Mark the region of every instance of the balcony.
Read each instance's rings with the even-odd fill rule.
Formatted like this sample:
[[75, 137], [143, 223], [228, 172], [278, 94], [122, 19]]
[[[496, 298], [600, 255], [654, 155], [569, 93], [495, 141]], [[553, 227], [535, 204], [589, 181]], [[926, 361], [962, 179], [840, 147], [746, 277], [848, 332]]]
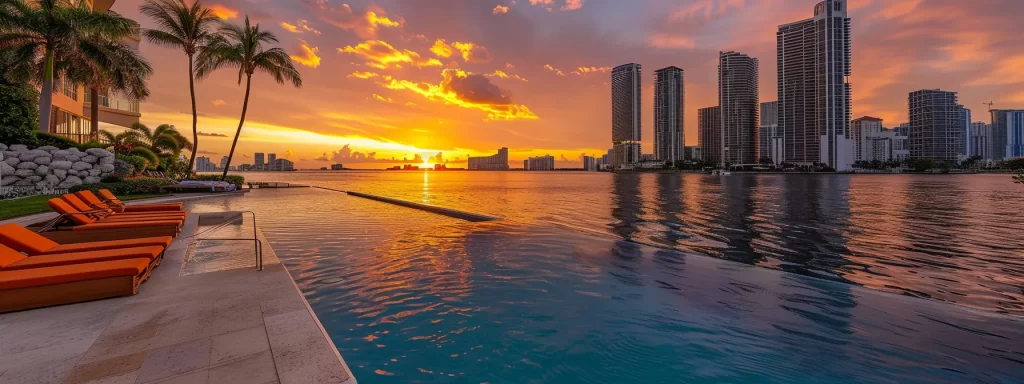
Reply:
[[[133, 101], [106, 95], [98, 95], [99, 115], [99, 121], [105, 123], [126, 127], [139, 122], [140, 115], [139, 101]], [[84, 92], [84, 99], [83, 114], [86, 116], [91, 116], [91, 92]]]

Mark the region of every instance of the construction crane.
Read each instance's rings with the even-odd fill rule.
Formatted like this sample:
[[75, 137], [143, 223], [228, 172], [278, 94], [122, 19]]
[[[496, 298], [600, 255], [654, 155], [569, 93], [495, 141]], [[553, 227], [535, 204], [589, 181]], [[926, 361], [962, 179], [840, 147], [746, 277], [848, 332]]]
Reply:
[[992, 106], [996, 103], [989, 101], [991, 102], [986, 103], [982, 103], [988, 106], [988, 111], [991, 112], [992, 110]]

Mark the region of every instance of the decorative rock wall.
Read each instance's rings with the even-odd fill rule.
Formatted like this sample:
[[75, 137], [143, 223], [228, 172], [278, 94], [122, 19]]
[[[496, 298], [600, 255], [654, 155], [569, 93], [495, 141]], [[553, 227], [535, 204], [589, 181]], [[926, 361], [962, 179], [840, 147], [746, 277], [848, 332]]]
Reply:
[[91, 148], [83, 152], [76, 148], [71, 148], [64, 150], [50, 146], [45, 146], [30, 150], [24, 145], [8, 145], [0, 144], [0, 187], [31, 187], [39, 191], [70, 188], [82, 184], [98, 183], [102, 178], [114, 173], [115, 155], [105, 149]]

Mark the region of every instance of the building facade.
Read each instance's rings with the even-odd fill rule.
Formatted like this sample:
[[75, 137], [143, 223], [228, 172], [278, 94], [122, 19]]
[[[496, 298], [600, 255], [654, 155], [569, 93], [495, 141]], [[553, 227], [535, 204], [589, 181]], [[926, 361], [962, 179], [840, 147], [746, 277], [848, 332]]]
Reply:
[[897, 131], [883, 130], [871, 134], [865, 137], [861, 147], [863, 154], [859, 161], [872, 162], [876, 161], [883, 162], [895, 161], [902, 163], [909, 159], [910, 155], [907, 137], [898, 135]]
[[583, 156], [583, 169], [587, 171], [598, 171], [598, 159], [593, 156]]
[[684, 71], [677, 67], [672, 66], [655, 71], [654, 118], [655, 129], [654, 136], [655, 155], [659, 160], [672, 161], [682, 160], [684, 156], [683, 151], [684, 144], [685, 90]]
[[778, 102], [769, 102], [761, 103], [760, 107], [759, 144], [759, 162], [763, 159], [769, 159], [773, 165], [781, 165], [784, 160], [784, 138], [778, 124]]
[[759, 125], [758, 73], [759, 61], [744, 54], [730, 51], [731, 52], [720, 52], [719, 71], [719, 104], [721, 108], [722, 132], [722, 141], [721, 160], [722, 165], [757, 165], [759, 160], [759, 140], [758, 131]]
[[213, 163], [209, 157], [197, 157], [195, 165], [195, 172], [217, 172], [217, 166]]
[[991, 110], [992, 126], [991, 147], [993, 160], [998, 161], [1015, 158], [1024, 157], [1024, 110]]
[[612, 143], [614, 152], [612, 162], [613, 168], [633, 167], [640, 161], [641, 147], [641, 64], [630, 63], [616, 67], [611, 71], [612, 89]]
[[292, 161], [285, 159], [277, 159], [275, 155], [275, 159], [268, 164], [269, 171], [294, 171], [294, 164]]
[[698, 110], [698, 138], [701, 155], [704, 162], [717, 165], [721, 163], [722, 136], [721, 121], [721, 108], [716, 106]]
[[497, 154], [485, 157], [468, 157], [468, 168], [471, 170], [509, 170], [508, 159], [508, 148], [500, 148]]
[[526, 170], [531, 171], [551, 171], [555, 169], [555, 158], [549, 154], [545, 156], [531, 157], [526, 161]]
[[866, 116], [853, 120], [851, 126], [851, 138], [853, 142], [854, 161], [870, 161], [873, 157], [871, 153], [871, 148], [867, 145], [868, 140], [883, 131], [883, 120], [875, 117]]
[[982, 158], [982, 160], [991, 161], [993, 152], [991, 148], [992, 125], [982, 122], [972, 122], [970, 132], [968, 138], [968, 144], [970, 153], [974, 156], [978, 156]]
[[777, 37], [779, 124], [783, 131], [786, 162], [804, 165], [815, 163], [823, 163], [838, 170], [849, 170], [853, 165], [853, 146], [850, 138], [851, 102], [851, 85], [849, 81], [852, 71], [850, 19], [847, 14], [847, 0], [825, 0], [818, 3], [811, 18], [779, 26]]
[[908, 102], [910, 121], [909, 134], [911, 158], [930, 159], [936, 161], [943, 161], [958, 162], [966, 152], [964, 118], [965, 109], [958, 102], [958, 97], [956, 92], [936, 90], [921, 90], [910, 93]]
[[699, 146], [687, 146], [683, 148], [685, 152], [684, 159], [687, 160], [702, 160], [701, 147]]
[[265, 165], [265, 154], [263, 153], [255, 153], [254, 158], [254, 168], [258, 170], [263, 169]]

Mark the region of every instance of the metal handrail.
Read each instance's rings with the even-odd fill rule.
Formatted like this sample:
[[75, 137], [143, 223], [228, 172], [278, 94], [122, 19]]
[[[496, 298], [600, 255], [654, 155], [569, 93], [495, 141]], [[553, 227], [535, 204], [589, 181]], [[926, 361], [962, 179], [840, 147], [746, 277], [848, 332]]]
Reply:
[[[259, 271], [263, 271], [263, 261], [262, 242], [257, 235], [257, 225], [255, 212], [251, 211], [238, 211], [241, 213], [250, 213], [253, 218], [253, 238], [196, 238], [195, 241], [207, 240], [218, 241], [254, 241], [254, 251], [256, 255], [257, 266]], [[222, 224], [203, 232], [204, 233], [218, 229], [229, 223], [233, 222], [238, 219], [233, 219]], [[199, 236], [201, 233], [193, 236]]]

